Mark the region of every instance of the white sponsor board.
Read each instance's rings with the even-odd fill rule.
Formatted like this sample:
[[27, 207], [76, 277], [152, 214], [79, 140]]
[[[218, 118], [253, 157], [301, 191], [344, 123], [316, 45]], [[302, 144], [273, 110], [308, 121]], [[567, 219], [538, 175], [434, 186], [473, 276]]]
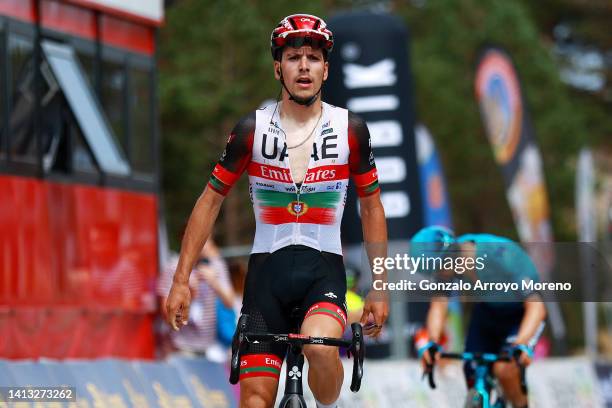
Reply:
[[[427, 381], [422, 379], [422, 372], [420, 366], [415, 360], [403, 361], [365, 361], [364, 374], [361, 389], [358, 393], [351, 393], [350, 386], [352, 367], [352, 360], [344, 360], [345, 376], [338, 407], [345, 408], [396, 408], [405, 407], [458, 408], [464, 406], [466, 391], [461, 362], [452, 361], [437, 367], [435, 379], [437, 387], [435, 390], [430, 389]], [[530, 406], [541, 408], [586, 407], [605, 407], [594, 368], [590, 360], [583, 358], [564, 358], [562, 359], [548, 359], [536, 362], [527, 370], [528, 384], [530, 395]], [[307, 406], [315, 406], [314, 398], [307, 385], [308, 368], [306, 363], [302, 375]], [[283, 369], [276, 407], [281, 400], [284, 387], [285, 367]]]

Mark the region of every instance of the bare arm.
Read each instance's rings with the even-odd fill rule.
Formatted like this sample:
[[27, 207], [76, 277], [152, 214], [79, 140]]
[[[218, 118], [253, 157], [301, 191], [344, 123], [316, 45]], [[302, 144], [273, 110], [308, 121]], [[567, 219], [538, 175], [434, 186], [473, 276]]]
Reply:
[[255, 111], [240, 120], [231, 132], [224, 151], [214, 169], [208, 184], [204, 191], [198, 199], [190, 216], [182, 243], [181, 251], [177, 269], [174, 275], [172, 287], [167, 301], [168, 321], [174, 329], [178, 331], [179, 325], [186, 325], [189, 313], [189, 306], [191, 298], [188, 285], [189, 277], [194, 264], [210, 234], [225, 196], [246, 168], [252, 157], [252, 145], [255, 126]]
[[[374, 258], [387, 257], [387, 228], [384, 210], [382, 203], [380, 199], [380, 194], [376, 194], [368, 196], [361, 197], [360, 202], [362, 227], [364, 242], [370, 265], [372, 267]], [[386, 271], [379, 275], [373, 275], [373, 279], [380, 279], [386, 282]]]
[[[439, 343], [443, 335], [446, 322], [448, 307], [448, 297], [439, 296], [431, 299], [426, 321], [427, 332], [429, 339], [428, 341], [432, 342]], [[426, 370], [428, 366], [432, 364], [432, 356], [427, 352], [423, 352], [421, 358], [421, 363], [424, 370]], [[439, 360], [440, 356], [439, 350], [434, 357], [435, 361]]]
[[182, 242], [179, 261], [174, 277], [173, 282], [188, 283], [189, 277], [192, 269], [206, 241], [209, 237], [217, 217], [223, 201], [225, 197], [209, 188], [205, 189], [198, 199], [190, 216], [188, 222]]
[[189, 278], [194, 264], [211, 232], [219, 212], [224, 196], [207, 187], [198, 199], [190, 216], [182, 242], [178, 266], [173, 278], [173, 283], [166, 302], [166, 317], [173, 329], [178, 330], [180, 325], [186, 325], [188, 320], [191, 297], [189, 286]]
[[445, 297], [434, 297], [431, 301], [427, 317], [427, 321], [426, 325], [430, 339], [438, 344], [443, 334], [446, 322], [448, 307], [448, 299]]
[[[374, 258], [387, 257], [387, 229], [384, 211], [379, 192], [371, 195], [362, 197], [360, 199], [361, 216], [364, 241], [371, 269], [372, 267]], [[361, 319], [361, 324], [366, 324], [371, 313], [377, 326], [370, 329], [366, 329], [365, 334], [376, 337], [380, 334], [382, 327], [388, 316], [388, 294], [383, 291], [377, 291], [371, 290], [366, 297], [363, 313]], [[385, 270], [383, 273], [373, 276], [373, 278], [387, 282], [387, 274]]]
[[[387, 257], [387, 230], [384, 210], [381, 200], [377, 174], [369, 131], [366, 122], [358, 116], [349, 111], [348, 118], [349, 166], [360, 202], [363, 236], [370, 267], [373, 271], [374, 259]], [[380, 334], [382, 327], [388, 316], [388, 295], [383, 291], [370, 290], [366, 297], [362, 316], [360, 320], [362, 324], [367, 324], [371, 314], [375, 322], [375, 326], [364, 330], [365, 334], [376, 337]], [[386, 270], [380, 274], [376, 274], [372, 279], [387, 282]]]
[[527, 344], [531, 338], [535, 335], [540, 325], [546, 317], [546, 309], [544, 303], [540, 300], [536, 300], [540, 297], [537, 295], [533, 295], [525, 301], [524, 304], [525, 311], [518, 332], [516, 342], [518, 344]]

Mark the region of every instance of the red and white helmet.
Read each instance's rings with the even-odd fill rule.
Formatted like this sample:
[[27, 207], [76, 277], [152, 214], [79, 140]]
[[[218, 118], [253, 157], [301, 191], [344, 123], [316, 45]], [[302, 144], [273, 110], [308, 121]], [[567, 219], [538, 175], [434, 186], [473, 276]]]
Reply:
[[329, 53], [332, 50], [334, 41], [332, 32], [327, 27], [325, 22], [320, 18], [312, 15], [304, 14], [294, 14], [284, 18], [273, 31], [271, 35], [271, 49], [272, 55], [275, 60], [280, 60], [281, 53], [279, 52], [286, 46], [291, 46], [297, 48], [306, 45], [316, 48], [321, 48], [324, 52], [326, 58]]

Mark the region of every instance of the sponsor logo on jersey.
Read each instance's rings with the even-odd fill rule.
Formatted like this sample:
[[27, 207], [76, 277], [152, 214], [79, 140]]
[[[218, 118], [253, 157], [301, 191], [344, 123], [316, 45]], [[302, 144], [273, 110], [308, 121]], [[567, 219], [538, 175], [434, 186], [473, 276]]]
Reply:
[[292, 183], [291, 175], [290, 174], [289, 169], [285, 168], [262, 164], [255, 162], [251, 162], [248, 167], [248, 172], [249, 176], [259, 177], [264, 179], [286, 183]]
[[305, 178], [305, 182], [310, 183], [330, 180], [334, 180], [336, 176], [336, 170], [328, 170], [316, 169], [318, 170], [313, 169], [313, 170], [307, 173]]
[[349, 170], [348, 165], [327, 165], [309, 169], [305, 176], [304, 183], [313, 183], [339, 180], [348, 179], [349, 175]]
[[268, 365], [274, 366], [280, 369], [282, 367], [282, 363], [277, 359], [273, 358], [267, 358], [266, 356], [265, 361], [265, 363]]

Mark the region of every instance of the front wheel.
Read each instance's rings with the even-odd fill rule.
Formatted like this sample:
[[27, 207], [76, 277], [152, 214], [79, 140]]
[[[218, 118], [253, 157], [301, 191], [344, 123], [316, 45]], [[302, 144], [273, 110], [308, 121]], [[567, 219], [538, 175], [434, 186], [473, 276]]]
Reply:
[[302, 395], [296, 394], [286, 394], [282, 399], [279, 405], [279, 408], [307, 408], [306, 403]]

